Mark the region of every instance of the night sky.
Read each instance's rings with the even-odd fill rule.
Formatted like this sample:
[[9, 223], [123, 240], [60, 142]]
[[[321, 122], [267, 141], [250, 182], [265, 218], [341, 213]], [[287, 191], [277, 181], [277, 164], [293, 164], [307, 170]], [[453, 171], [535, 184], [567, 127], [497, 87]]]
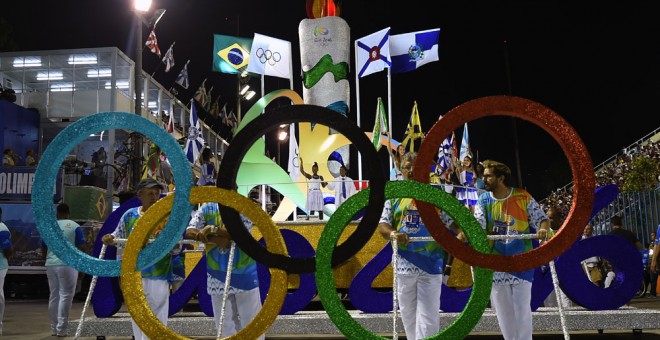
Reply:
[[[541, 103], [564, 117], [579, 133], [591, 154], [594, 165], [598, 164], [660, 127], [657, 100], [660, 96], [660, 8], [655, 1], [521, 1], [387, 2], [343, 0], [341, 17], [351, 26], [351, 64], [354, 56], [353, 41], [389, 26], [393, 35], [440, 27], [439, 60], [412, 72], [392, 76], [393, 138], [401, 140], [415, 100], [418, 104], [423, 130], [428, 131], [440, 115], [469, 100], [492, 95], [515, 95]], [[207, 89], [214, 85], [213, 94], [233, 108], [236, 104], [236, 76], [211, 72], [213, 33], [252, 37], [254, 32], [292, 41], [295, 91], [302, 93], [297, 25], [306, 17], [305, 1], [268, 1], [154, 0], [153, 7], [168, 9], [155, 30], [163, 55], [173, 41], [176, 65], [171, 73], [164, 73], [156, 56], [146, 50], [143, 56], [144, 70], [150, 73], [156, 70], [155, 78], [167, 88], [172, 85], [181, 67], [189, 59], [190, 90], [180, 91], [179, 100], [188, 101], [204, 78], [208, 78]], [[22, 0], [4, 3], [0, 14], [14, 31], [11, 35], [21, 51], [117, 46], [133, 59], [135, 55], [134, 19], [130, 0], [101, 1], [79, 0], [46, 1]], [[518, 119], [517, 123], [523, 184], [538, 199], [545, 197], [550, 189], [570, 183], [570, 173], [567, 162], [557, 144], [539, 128]], [[512, 119], [504, 117], [481, 119], [469, 123], [471, 147], [480, 160], [494, 159], [506, 162], [515, 170]], [[362, 127], [369, 131], [373, 125], [377, 97], [387, 98], [387, 73], [383, 71], [360, 79]], [[266, 77], [266, 92], [289, 86], [287, 79]], [[355, 119], [354, 65], [351, 65], [352, 111], [349, 116]], [[150, 31], [143, 27], [144, 41]], [[462, 128], [455, 131], [460, 139]]]

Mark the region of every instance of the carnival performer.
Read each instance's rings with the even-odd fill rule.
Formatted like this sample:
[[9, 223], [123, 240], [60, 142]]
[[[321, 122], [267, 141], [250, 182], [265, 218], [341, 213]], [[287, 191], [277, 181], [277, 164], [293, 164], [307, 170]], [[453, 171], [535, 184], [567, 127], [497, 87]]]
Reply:
[[394, 177], [390, 180], [403, 180], [403, 176], [401, 172], [401, 164], [402, 158], [405, 153], [405, 147], [402, 142], [396, 146], [396, 152], [393, 152], [390, 144], [387, 145], [387, 149], [391, 156], [393, 160], [395, 172]]
[[306, 210], [308, 211], [307, 220], [313, 215], [314, 211], [319, 211], [319, 220], [323, 220], [323, 211], [324, 201], [321, 186], [325, 188], [328, 184], [322, 176], [318, 175], [318, 170], [319, 170], [317, 162], [314, 162], [312, 166], [312, 173], [311, 175], [304, 170], [302, 157], [300, 160], [300, 170], [302, 175], [306, 177], [309, 181], [307, 198], [306, 205]]
[[[397, 198], [386, 201], [378, 227], [381, 235], [387, 239], [396, 239], [398, 243], [396, 278], [397, 278], [397, 294], [401, 316], [407, 339], [415, 340], [425, 338], [435, 334], [439, 331], [440, 321], [439, 313], [440, 309], [440, 298], [443, 281], [443, 275], [446, 253], [435, 241], [417, 242], [409, 242], [409, 237], [425, 237], [430, 235], [419, 214], [415, 202], [412, 198]], [[413, 167], [417, 154], [413, 152], [408, 152], [402, 157], [401, 169], [405, 179], [409, 180], [413, 178]], [[446, 222], [445, 225], [451, 226], [454, 231], [461, 235], [460, 229], [455, 224]], [[448, 221], [446, 214], [440, 214], [444, 221]]]
[[464, 156], [462, 160], [455, 165], [456, 173], [461, 186], [456, 186], [456, 198], [464, 205], [470, 209], [470, 211], [474, 211], [473, 207], [477, 204], [478, 194], [475, 186], [476, 178], [477, 177], [472, 166], [472, 159], [469, 154]]
[[335, 191], [335, 205], [337, 208], [346, 200], [355, 193], [355, 186], [352, 179], [347, 176], [348, 169], [343, 165], [339, 167], [340, 175], [334, 178], [334, 180], [328, 184], [328, 188]]
[[207, 147], [203, 149], [200, 158], [200, 163], [201, 175], [197, 181], [197, 185], [202, 186], [215, 186], [215, 180], [217, 175], [214, 163], [212, 161], [212, 150]]
[[[220, 328], [220, 321], [222, 313], [222, 302], [227, 271], [229, 267], [229, 254], [231, 243], [231, 238], [225, 227], [220, 215], [218, 203], [210, 202], [202, 205], [193, 215], [187, 229], [185, 238], [192, 239], [205, 243], [205, 247], [207, 267], [207, 292], [211, 297], [216, 329]], [[221, 337], [225, 337], [235, 334], [246, 326], [258, 313], [262, 306], [260, 296], [256, 262], [241, 249], [236, 246], [231, 271], [231, 276], [225, 310], [227, 311], [223, 319]], [[241, 214], [241, 220], [249, 232], [252, 228], [252, 222]], [[258, 339], [262, 340], [266, 337], [262, 335]]]
[[[170, 285], [173, 279], [171, 255], [169, 252], [160, 260], [154, 264], [142, 270], [142, 279], [143, 289], [149, 306], [153, 311], [157, 318], [165, 325], [167, 325], [169, 309], [169, 301]], [[127, 239], [136, 224], [138, 219], [154, 204], [160, 199], [161, 192], [165, 189], [163, 185], [157, 181], [151, 178], [147, 178], [140, 181], [137, 187], [137, 198], [141, 201], [141, 206], [129, 209], [122, 215], [116, 229], [113, 233], [104, 235], [102, 238], [103, 243], [107, 245], [116, 245], [115, 238]], [[132, 320], [132, 326], [134, 339], [139, 340], [147, 340], [149, 339], [135, 322], [136, 321]], [[121, 252], [118, 251], [118, 259], [121, 259]], [[123, 246], [119, 246], [119, 250], [123, 250]]]
[[[527, 234], [536, 230], [538, 240], [545, 241], [549, 238], [550, 222], [540, 206], [534, 198], [523, 189], [509, 187], [506, 183], [511, 178], [511, 172], [509, 167], [502, 163], [486, 160], [484, 164], [484, 179], [486, 192], [480, 196], [474, 210], [474, 216], [489, 235], [510, 235]], [[506, 340], [519, 339], [532, 339], [532, 331], [531, 290], [534, 273], [534, 268], [520, 272], [494, 272], [491, 295], [491, 305], [495, 310], [501, 332]], [[510, 256], [523, 253], [532, 249], [532, 240], [509, 239], [491, 242], [494, 254]]]

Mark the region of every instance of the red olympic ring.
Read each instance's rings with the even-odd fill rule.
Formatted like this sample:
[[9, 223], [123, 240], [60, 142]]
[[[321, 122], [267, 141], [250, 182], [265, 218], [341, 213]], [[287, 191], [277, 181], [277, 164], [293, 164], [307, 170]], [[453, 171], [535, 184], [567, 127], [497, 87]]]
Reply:
[[[415, 165], [416, 169], [430, 169], [432, 161], [443, 139], [466, 122], [484, 117], [497, 116], [511, 116], [523, 119], [540, 127], [552, 136], [561, 147], [568, 159], [573, 176], [573, 186], [574, 196], [568, 216], [559, 231], [551, 240], [540, 247], [521, 254], [509, 256], [481, 253], [464, 244], [450, 233], [439, 218], [434, 206], [420, 201], [416, 201], [422, 218], [427, 226], [432, 237], [451, 254], [470, 265], [505, 272], [514, 272], [526, 270], [541, 266], [559, 255], [573, 244], [588, 221], [593, 205], [595, 185], [595, 176], [591, 159], [586, 147], [577, 133], [569, 123], [552, 110], [536, 102], [524, 98], [507, 96], [491, 96], [476, 99], [455, 107], [434, 124], [422, 142]], [[423, 183], [429, 183], [428, 173], [414, 172], [414, 179]]]

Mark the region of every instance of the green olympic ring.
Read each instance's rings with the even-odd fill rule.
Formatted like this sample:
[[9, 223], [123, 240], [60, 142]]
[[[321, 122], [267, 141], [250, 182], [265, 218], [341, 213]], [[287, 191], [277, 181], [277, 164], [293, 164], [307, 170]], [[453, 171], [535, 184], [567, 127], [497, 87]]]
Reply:
[[[351, 317], [344, 307], [336, 292], [336, 288], [331, 263], [332, 255], [340, 236], [348, 224], [356, 214], [368, 204], [369, 189], [365, 189], [352, 196], [337, 209], [327, 223], [318, 243], [316, 258], [316, 281], [321, 301], [329, 317], [342, 333], [350, 339], [388, 339], [374, 334], [365, 329]], [[484, 253], [491, 252], [485, 233], [479, 224], [469, 211], [452, 196], [441, 190], [430, 185], [414, 181], [396, 181], [386, 183], [385, 194], [386, 199], [410, 197], [422, 201], [430, 203], [441, 209], [454, 219], [466, 235], [472, 246], [478, 251]], [[465, 308], [457, 318], [446, 328], [428, 339], [454, 338], [462, 339], [469, 334], [479, 321], [488, 304], [492, 283], [493, 271], [489, 269], [476, 267], [474, 271], [474, 284], [471, 296]]]

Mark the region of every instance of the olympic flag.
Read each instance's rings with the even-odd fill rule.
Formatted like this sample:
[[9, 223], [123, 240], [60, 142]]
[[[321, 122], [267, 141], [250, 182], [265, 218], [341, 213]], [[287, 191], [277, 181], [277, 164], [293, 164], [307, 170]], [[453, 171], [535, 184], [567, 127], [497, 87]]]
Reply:
[[287, 169], [292, 180], [292, 181], [296, 181], [300, 176], [299, 152], [299, 148], [295, 134], [295, 128], [293, 123], [290, 124], [289, 139], [289, 152], [288, 167]]
[[261, 34], [255, 33], [253, 39], [247, 71], [253, 73], [289, 79], [291, 78], [291, 42], [270, 37]]
[[391, 67], [390, 50], [390, 27], [384, 29], [364, 37], [356, 40], [356, 46], [355, 50], [357, 62], [358, 76], [360, 78], [383, 70], [387, 67]]

